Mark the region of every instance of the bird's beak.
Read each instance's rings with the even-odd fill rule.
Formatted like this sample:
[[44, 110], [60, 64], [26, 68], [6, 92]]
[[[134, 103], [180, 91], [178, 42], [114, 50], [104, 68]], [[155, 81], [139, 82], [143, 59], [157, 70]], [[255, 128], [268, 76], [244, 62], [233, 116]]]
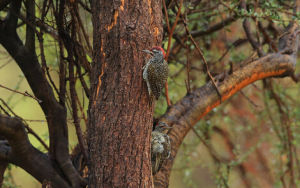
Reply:
[[148, 50], [142, 50], [142, 51], [151, 55], [153, 55], [153, 52], [152, 52]]
[[165, 125], [164, 128], [167, 129], [171, 129], [174, 128], [167, 125]]
[[171, 127], [165, 123], [163, 123], [163, 128], [166, 129], [172, 129], [174, 127]]

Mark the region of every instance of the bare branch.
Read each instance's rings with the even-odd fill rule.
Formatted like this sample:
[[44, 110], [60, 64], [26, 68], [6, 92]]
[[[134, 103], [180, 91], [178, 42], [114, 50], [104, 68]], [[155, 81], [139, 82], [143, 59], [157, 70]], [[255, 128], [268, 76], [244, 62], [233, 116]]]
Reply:
[[[174, 128], [168, 133], [172, 140], [172, 148], [171, 159], [164, 164], [161, 171], [155, 176], [155, 185], [158, 187], [167, 187], [171, 168], [178, 150], [179, 146], [190, 129], [189, 124], [193, 125], [214, 108], [220, 104], [212, 82], [210, 82], [192, 92], [170, 108], [166, 114], [160, 119]], [[218, 87], [222, 97], [222, 101], [226, 100], [246, 86], [258, 80], [270, 77], [280, 77], [289, 76], [294, 72], [296, 59], [292, 54], [287, 55], [281, 52], [269, 54], [254, 61], [246, 64], [223, 79], [218, 82]], [[297, 24], [294, 24], [290, 29], [287, 35], [283, 40], [287, 40], [291, 38], [295, 39]], [[293, 48], [293, 52], [297, 54], [297, 46], [292, 43], [281, 42], [285, 44], [285, 49]], [[215, 78], [218, 79], [219, 75]], [[298, 44], [298, 41], [294, 42]]]
[[4, 136], [8, 140], [9, 146], [4, 142], [0, 143], [0, 153], [1, 159], [6, 158], [10, 162], [21, 167], [36, 178], [36, 179], [42, 183], [45, 179], [51, 181], [55, 187], [64, 187], [68, 188], [70, 186], [63, 179], [56, 171], [53, 167], [51, 162], [47, 156], [34, 148], [30, 143], [28, 138], [23, 124], [20, 119], [8, 117], [0, 114], [0, 135]]
[[80, 121], [77, 112], [77, 101], [76, 103], [77, 96], [75, 88], [74, 68], [74, 67], [73, 63], [69, 63], [69, 68], [70, 86], [70, 93], [71, 97], [72, 113], [75, 127], [78, 140], [81, 151], [83, 154], [85, 160], [88, 161], [88, 156], [87, 151], [84, 140], [81, 128], [80, 127]]
[[191, 35], [194, 37], [198, 37], [210, 34], [223, 28], [228, 25], [237, 20], [237, 16], [233, 15], [235, 16], [231, 16], [214, 25], [211, 26], [205, 30], [197, 31], [191, 31]]
[[[4, 140], [0, 140], [0, 161], [2, 162], [6, 162], [7, 164], [10, 159], [12, 154], [11, 155], [12, 150], [11, 152], [11, 147], [9, 146], [8, 141]], [[1, 167], [1, 163], [0, 165]]]
[[[58, 163], [64, 174], [72, 184], [75, 187], [79, 187], [81, 182], [83, 181], [79, 174], [73, 166], [70, 159], [69, 153], [68, 132], [66, 118], [66, 111], [65, 106], [59, 104], [56, 99], [54, 95], [53, 91], [44, 74], [38, 61], [35, 51], [30, 51], [24, 46], [16, 33], [16, 29], [13, 24], [17, 22], [17, 17], [13, 17], [7, 21], [10, 22], [4, 22], [4, 25], [8, 24], [13, 26], [9, 27], [15, 30], [7, 30], [1, 26], [0, 31], [0, 42], [3, 46], [14, 59], [17, 63], [21, 69], [25, 76], [32, 90], [36, 97], [43, 101], [40, 105], [47, 119], [49, 131], [50, 139], [50, 159], [54, 162], [58, 162]], [[60, 7], [61, 11], [62, 9], [61, 15], [63, 15], [64, 6], [61, 0]]]
[[190, 38], [195, 47], [196, 47], [197, 51], [199, 54], [202, 60], [205, 67], [205, 70], [214, 86], [217, 93], [220, 98], [220, 102], [222, 102], [222, 97], [220, 92], [214, 80], [214, 79], [211, 74], [209, 69], [208, 64], [200, 48], [194, 39], [192, 35], [191, 35], [189, 30], [187, 26], [186, 20], [184, 20], [184, 24], [186, 32]]
[[[261, 45], [257, 42], [255, 40], [252, 34], [251, 35], [250, 23], [248, 18], [245, 18], [243, 22], [243, 27], [247, 37], [250, 43], [254, 50], [255, 49], [257, 51], [259, 56], [261, 57], [265, 55], [264, 51], [262, 49]], [[241, 7], [246, 11], [247, 11], [246, 8], [246, 2], [243, 0], [241, 3]]]
[[[28, 51], [32, 51], [32, 53], [35, 53], [35, 26], [33, 25], [28, 25], [27, 23], [26, 28], [26, 34], [25, 49], [26, 47]], [[35, 5], [34, 0], [27, 0], [25, 1], [26, 11], [26, 20], [29, 22], [34, 23], [35, 21]]]
[[[40, 138], [36, 132], [34, 132], [34, 130], [30, 128], [28, 124], [25, 122], [27, 121], [17, 115], [9, 106], [4, 100], [0, 98], [0, 100], [10, 112], [12, 114], [16, 117], [22, 119], [23, 123], [24, 121], [24, 126], [25, 126], [28, 132], [29, 133], [33, 135], [45, 148], [47, 150], [49, 150], [49, 148], [45, 142]], [[11, 115], [7, 112], [4, 112], [9, 116]]]
[[0, 87], [10, 91], [13, 92], [20, 94], [24, 96], [29, 97], [34, 99], [40, 103], [43, 102], [37, 98], [36, 97], [32, 95], [27, 92], [23, 93], [16, 90], [14, 90], [0, 84]]
[[21, 0], [16, 0], [11, 2], [9, 11], [5, 21], [4, 28], [9, 32], [14, 32], [11, 34], [15, 34], [16, 36], [16, 29], [18, 20], [18, 16], [20, 12], [21, 4]]
[[2, 187], [4, 178], [4, 174], [6, 169], [8, 165], [9, 156], [11, 155], [11, 149], [6, 140], [0, 140], [0, 187]]

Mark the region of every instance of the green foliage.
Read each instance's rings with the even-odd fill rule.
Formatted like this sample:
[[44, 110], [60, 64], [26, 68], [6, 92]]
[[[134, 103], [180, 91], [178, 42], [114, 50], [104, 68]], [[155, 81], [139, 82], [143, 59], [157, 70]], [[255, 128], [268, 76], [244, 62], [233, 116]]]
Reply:
[[20, 186], [17, 186], [14, 181], [13, 179], [13, 175], [11, 171], [12, 170], [12, 166], [15, 166], [11, 164], [10, 163], [7, 167], [6, 171], [4, 176], [3, 183], [2, 187], [5, 188], [20, 188]]
[[218, 188], [229, 188], [228, 181], [229, 180], [230, 168], [228, 165], [224, 164], [222, 164], [222, 163], [218, 165], [218, 172], [217, 170], [215, 181]]

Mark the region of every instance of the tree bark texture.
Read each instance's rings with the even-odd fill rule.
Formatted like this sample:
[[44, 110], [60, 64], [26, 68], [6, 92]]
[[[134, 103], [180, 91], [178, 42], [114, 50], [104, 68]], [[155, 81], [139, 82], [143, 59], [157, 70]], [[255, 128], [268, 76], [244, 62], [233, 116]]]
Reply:
[[152, 181], [150, 156], [150, 137], [152, 129], [152, 121], [153, 107], [149, 106], [146, 85], [142, 78], [142, 68], [145, 64], [146, 56], [141, 50], [150, 48], [161, 44], [162, 36], [162, 25], [161, 0], [136, 1], [126, 0], [104, 0], [96, 1], [92, 1], [93, 23], [94, 32], [93, 37], [94, 41], [93, 68], [91, 82], [91, 98], [89, 106], [88, 144], [89, 148], [90, 163], [89, 170], [90, 174], [89, 183], [89, 187], [152, 187]]

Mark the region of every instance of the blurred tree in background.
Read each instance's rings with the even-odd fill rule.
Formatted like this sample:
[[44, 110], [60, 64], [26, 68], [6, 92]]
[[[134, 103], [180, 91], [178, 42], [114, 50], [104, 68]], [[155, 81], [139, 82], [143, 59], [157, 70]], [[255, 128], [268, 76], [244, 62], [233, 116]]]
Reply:
[[[0, 170], [2, 187], [65, 187], [151, 187], [152, 183], [158, 187], [300, 187], [300, 169], [300, 106], [298, 82], [300, 78], [298, 64], [300, 1], [266, 0], [215, 0], [151, 0], [147, 1], [109, 0], [55, 0], [0, 0]], [[142, 67], [147, 59], [141, 50], [150, 48], [160, 44], [166, 51], [166, 59], [169, 64], [169, 78], [163, 95], [152, 107], [148, 105], [147, 89], [142, 77]], [[152, 177], [150, 159], [150, 138], [152, 125], [162, 121], [173, 127], [168, 134], [172, 141], [172, 156], [164, 163], [159, 173]], [[29, 173], [32, 177], [24, 177], [20, 174]]]

